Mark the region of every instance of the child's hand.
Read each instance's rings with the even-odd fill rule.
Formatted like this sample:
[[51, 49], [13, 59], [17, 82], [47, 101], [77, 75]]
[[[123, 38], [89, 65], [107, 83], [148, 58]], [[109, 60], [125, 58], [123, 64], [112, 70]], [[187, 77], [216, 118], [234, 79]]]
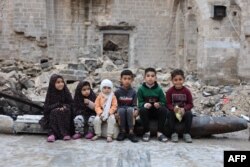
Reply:
[[145, 108], [150, 109], [152, 106], [153, 105], [149, 103], [145, 103], [144, 106]]
[[155, 104], [154, 102], [154, 106], [156, 109], [160, 108], [160, 104], [161, 103], [157, 102]]
[[88, 105], [89, 103], [89, 99], [85, 98], [84, 99], [84, 104]]
[[133, 113], [133, 116], [136, 117], [138, 116], [138, 110], [136, 108]]
[[119, 114], [117, 113], [114, 114], [116, 120], [119, 120], [120, 118]]
[[180, 108], [177, 106], [174, 107], [174, 112], [177, 113], [175, 112], [179, 112]]
[[185, 114], [185, 109], [183, 108], [179, 108], [179, 111], [182, 116]]

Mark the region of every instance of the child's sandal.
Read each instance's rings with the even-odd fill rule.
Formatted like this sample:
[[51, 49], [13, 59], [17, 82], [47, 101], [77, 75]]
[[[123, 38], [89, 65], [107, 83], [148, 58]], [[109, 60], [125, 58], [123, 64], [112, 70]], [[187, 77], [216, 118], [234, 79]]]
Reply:
[[161, 134], [158, 138], [159, 141], [163, 142], [167, 142], [168, 140], [168, 139], [165, 135]]
[[94, 141], [100, 138], [101, 137], [96, 135], [92, 138], [90, 139], [93, 141]]

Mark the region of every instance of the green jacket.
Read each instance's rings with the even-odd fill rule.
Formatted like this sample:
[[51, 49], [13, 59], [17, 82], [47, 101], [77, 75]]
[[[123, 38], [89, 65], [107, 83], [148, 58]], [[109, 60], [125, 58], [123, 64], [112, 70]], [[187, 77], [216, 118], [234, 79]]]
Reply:
[[138, 105], [139, 109], [144, 107], [145, 102], [146, 103], [151, 103], [158, 102], [162, 105], [160, 106], [166, 106], [166, 98], [163, 91], [156, 81], [155, 84], [152, 88], [150, 88], [145, 84], [147, 83], [143, 83], [138, 89], [137, 95], [138, 99]]

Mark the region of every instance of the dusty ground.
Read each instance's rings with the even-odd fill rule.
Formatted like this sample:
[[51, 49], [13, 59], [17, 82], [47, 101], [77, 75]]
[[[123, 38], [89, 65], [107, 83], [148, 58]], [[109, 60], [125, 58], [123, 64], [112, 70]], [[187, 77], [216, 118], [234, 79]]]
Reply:
[[250, 150], [250, 142], [248, 141], [249, 131], [245, 130], [239, 132], [214, 136], [210, 138], [194, 139], [193, 144], [187, 144], [182, 141], [176, 144], [170, 142], [166, 143], [161, 143], [153, 139], [148, 143], [141, 142], [137, 144], [132, 143], [129, 141], [108, 143], [104, 140], [94, 142], [85, 140], [67, 141], [69, 142], [57, 141], [54, 143], [46, 143], [46, 136], [34, 135], [0, 135], [0, 148], [1, 152], [0, 161], [0, 166], [17, 167], [38, 166], [55, 167], [72, 167], [70, 166], [79, 167], [88, 167], [90, 166], [97, 167], [165, 167], [169, 166], [174, 167], [184, 167], [188, 166], [193, 167], [201, 167], [205, 166], [214, 167], [223, 167], [223, 150]]

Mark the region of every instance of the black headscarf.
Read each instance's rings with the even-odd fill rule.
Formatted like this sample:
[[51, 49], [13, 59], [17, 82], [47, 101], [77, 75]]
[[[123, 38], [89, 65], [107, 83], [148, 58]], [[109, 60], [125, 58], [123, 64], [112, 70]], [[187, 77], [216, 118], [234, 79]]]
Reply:
[[[45, 112], [45, 113], [48, 112], [53, 109], [59, 107], [63, 107], [61, 106], [66, 105], [66, 107], [71, 107], [73, 100], [70, 92], [64, 81], [63, 77], [59, 75], [55, 74], [53, 74], [50, 79], [49, 85], [46, 97], [44, 106]], [[62, 79], [64, 83], [64, 87], [63, 90], [57, 90], [55, 86], [55, 84], [58, 78], [60, 78]]]
[[[95, 102], [96, 96], [92, 89], [91, 88], [90, 83], [86, 81], [81, 81], [77, 86], [75, 93], [74, 100], [74, 104], [75, 110], [76, 112], [81, 111], [85, 111], [87, 110], [87, 106], [82, 102], [84, 102], [84, 98], [86, 98], [93, 102]], [[82, 94], [82, 88], [85, 86], [89, 86], [90, 88], [90, 95], [88, 97], [84, 97]]]

